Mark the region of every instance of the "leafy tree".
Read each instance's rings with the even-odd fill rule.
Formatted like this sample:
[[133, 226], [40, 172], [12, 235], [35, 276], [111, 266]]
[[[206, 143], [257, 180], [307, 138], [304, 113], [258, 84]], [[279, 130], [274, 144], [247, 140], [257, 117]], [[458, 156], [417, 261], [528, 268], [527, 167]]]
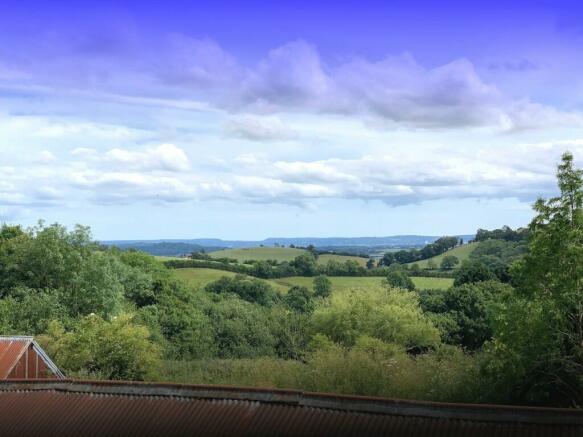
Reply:
[[264, 307], [244, 301], [235, 296], [218, 296], [217, 301], [207, 301], [204, 311], [209, 317], [214, 334], [214, 343], [216, 347], [217, 355], [221, 358], [250, 358], [262, 356], [275, 356], [277, 341], [274, 335], [268, 310]]
[[411, 278], [407, 274], [402, 271], [390, 271], [386, 278], [386, 281], [389, 286], [404, 289], [411, 291], [415, 290], [415, 286]]
[[[513, 275], [520, 294], [516, 304], [500, 315], [503, 322], [499, 324], [493, 348], [493, 358], [489, 370], [500, 380], [507, 383], [510, 376], [514, 382], [509, 388], [523, 400], [551, 402], [556, 405], [583, 405], [583, 295], [583, 171], [575, 168], [571, 153], [564, 153], [557, 172], [559, 196], [546, 200], [540, 199], [533, 205], [536, 215], [530, 224], [530, 251], [514, 268]], [[517, 316], [521, 317], [520, 327], [511, 323]], [[507, 392], [508, 388], [495, 384], [500, 391]]]
[[454, 268], [458, 263], [459, 265], [459, 260], [456, 256], [452, 255], [448, 255], [443, 257], [439, 267], [443, 270], [450, 270]]
[[465, 260], [462, 264], [460, 268], [455, 275], [454, 286], [459, 286], [465, 284], [496, 279], [496, 277], [493, 273], [487, 266], [480, 262], [474, 261], [469, 261]]
[[292, 262], [291, 265], [296, 269], [298, 274], [302, 276], [314, 276], [317, 271], [317, 267], [316, 262], [314, 256], [310, 253], [306, 253], [297, 256]]
[[366, 265], [367, 269], [371, 270], [372, 269], [375, 267], [375, 263], [374, 259], [370, 258], [369, 258], [366, 263]]
[[277, 292], [267, 282], [253, 278], [250, 278], [244, 275], [237, 275], [233, 278], [224, 276], [219, 279], [208, 284], [205, 288], [206, 291], [219, 294], [230, 293], [234, 294], [247, 301], [259, 304], [265, 306], [271, 306], [277, 299]]
[[416, 295], [399, 289], [387, 290], [355, 290], [346, 293], [332, 294], [329, 304], [318, 307], [315, 311], [312, 320], [313, 332], [325, 335], [337, 343], [347, 346], [354, 346], [360, 336], [365, 335], [376, 338], [385, 342], [402, 346], [411, 351], [439, 344], [439, 332], [422, 312], [419, 306]]
[[139, 316], [147, 325], [159, 327], [160, 333], [166, 341], [167, 354], [170, 358], [179, 359], [197, 359], [217, 356], [217, 346], [214, 328], [207, 308], [211, 306], [208, 298], [201, 293], [193, 293], [189, 290], [185, 289], [179, 284], [174, 283], [163, 290], [156, 305], [140, 308]]
[[73, 278], [69, 286], [63, 289], [63, 298], [73, 316], [95, 313], [105, 318], [109, 318], [118, 312], [122, 303], [124, 291], [122, 281], [124, 270], [122, 265], [118, 258], [107, 252], [94, 253], [83, 262], [77, 277]]
[[437, 266], [434, 260], [433, 259], [429, 259], [427, 262], [427, 269], [429, 270], [433, 270], [437, 269]]
[[291, 309], [300, 313], [308, 313], [312, 311], [313, 307], [313, 295], [308, 288], [299, 286], [292, 286], [288, 291], [284, 299], [287, 306]]
[[332, 283], [328, 277], [324, 275], [320, 275], [315, 277], [313, 282], [314, 286], [314, 295], [317, 297], [327, 298], [331, 294], [332, 290]]
[[59, 322], [52, 322], [48, 329], [47, 335], [40, 339], [49, 354], [65, 372], [72, 372], [81, 375], [87, 375], [110, 379], [137, 380], [152, 379], [159, 369], [161, 354], [159, 348], [148, 339], [150, 334], [147, 328], [133, 324], [131, 316], [121, 315], [109, 322], [96, 315], [89, 315], [78, 322], [72, 330], [67, 333]]
[[511, 286], [495, 281], [487, 281], [470, 284], [466, 284], [445, 290], [424, 290], [419, 293], [421, 307], [442, 331], [442, 339], [448, 343], [461, 346], [470, 350], [477, 350], [488, 340], [492, 337], [494, 320], [498, 312], [498, 305], [509, 299], [513, 292]]
[[383, 254], [383, 256], [379, 261], [379, 265], [382, 266], [387, 266], [387, 267], [396, 262], [395, 255], [391, 252], [387, 252]]

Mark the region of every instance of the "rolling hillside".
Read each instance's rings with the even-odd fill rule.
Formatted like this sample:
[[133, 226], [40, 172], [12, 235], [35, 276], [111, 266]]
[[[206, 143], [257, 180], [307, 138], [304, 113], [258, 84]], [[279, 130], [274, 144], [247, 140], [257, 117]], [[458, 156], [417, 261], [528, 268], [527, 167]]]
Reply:
[[[424, 260], [415, 262], [423, 269], [427, 269], [427, 265], [429, 260], [433, 260], [438, 268], [440, 264], [443, 257], [450, 255], [456, 256], [459, 259], [460, 263], [465, 260], [469, 259], [470, 255], [480, 243], [471, 243], [456, 247], [440, 255]], [[409, 266], [416, 263], [408, 263]]]
[[218, 258], [225, 257], [237, 259], [240, 263], [246, 260], [265, 260], [290, 261], [299, 255], [305, 253], [305, 250], [285, 247], [253, 247], [251, 248], [246, 248], [226, 249], [210, 253], [211, 258]]
[[[195, 287], [203, 287], [210, 282], [214, 281], [224, 276], [233, 277], [236, 273], [212, 269], [202, 268], [187, 268], [173, 270], [173, 274], [189, 285]], [[383, 277], [329, 277], [332, 283], [333, 290], [340, 292], [352, 289], [381, 287]], [[280, 291], [285, 293], [293, 285], [305, 286], [311, 289], [313, 284], [313, 278], [295, 276], [268, 280], [261, 280], [268, 283]], [[441, 278], [413, 277], [412, 279], [417, 288], [442, 289], [449, 288], [453, 283], [453, 279], [449, 278]]]
[[[202, 268], [186, 268], [184, 269], [179, 269], [173, 270], [173, 274], [190, 286], [203, 288], [207, 284], [225, 276], [232, 277], [236, 275], [236, 273], [214, 269]], [[289, 286], [276, 283], [274, 281], [259, 279], [259, 280], [267, 282], [272, 286], [282, 292], [287, 292]]]
[[339, 262], [344, 262], [348, 260], [352, 260], [358, 262], [359, 265], [365, 267], [368, 260], [369, 259], [361, 257], [355, 256], [350, 256], [331, 254], [324, 254], [319, 256], [317, 260], [318, 264], [326, 264], [329, 260], [333, 260]]
[[[240, 263], [246, 260], [264, 260], [291, 261], [296, 257], [306, 252], [304, 249], [291, 248], [287, 247], [252, 247], [246, 248], [226, 249], [210, 253], [211, 258], [218, 258], [225, 257], [237, 259]], [[367, 259], [362, 257], [331, 254], [323, 254], [318, 257], [318, 264], [324, 264], [331, 260], [342, 262], [349, 260], [354, 260], [364, 267], [366, 264]]]

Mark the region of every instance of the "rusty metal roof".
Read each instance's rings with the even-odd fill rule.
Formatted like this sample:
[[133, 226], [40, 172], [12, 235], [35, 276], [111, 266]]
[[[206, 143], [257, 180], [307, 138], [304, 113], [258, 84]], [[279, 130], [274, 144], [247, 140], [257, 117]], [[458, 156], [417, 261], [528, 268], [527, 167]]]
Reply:
[[20, 358], [24, 353], [32, 342], [32, 337], [0, 337], [0, 379], [6, 379]]
[[100, 435], [129, 435], [162, 436], [189, 435], [296, 436], [311, 435], [362, 436], [499, 436], [583, 436], [583, 411], [577, 410], [420, 402], [378, 398], [311, 393], [291, 390], [276, 390], [207, 386], [64, 380], [17, 380], [0, 382], [0, 435], [28, 435], [47, 434], [95, 436]]
[[51, 371], [57, 378], [63, 379], [64, 375], [46, 354], [42, 348], [38, 344], [32, 336], [0, 336], [0, 379], [6, 379], [10, 374], [12, 370], [22, 356], [31, 345], [39, 356]]

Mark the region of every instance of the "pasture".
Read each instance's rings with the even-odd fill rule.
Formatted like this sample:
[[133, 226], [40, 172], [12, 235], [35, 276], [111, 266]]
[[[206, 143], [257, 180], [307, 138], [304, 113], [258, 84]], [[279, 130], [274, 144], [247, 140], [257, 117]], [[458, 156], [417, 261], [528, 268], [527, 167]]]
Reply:
[[286, 261], [291, 261], [296, 257], [306, 252], [305, 250], [285, 247], [253, 247], [249, 248], [240, 248], [226, 249], [210, 253], [209, 255], [213, 258], [220, 258], [224, 257], [237, 259], [241, 263], [247, 260], [257, 260], [261, 261], [268, 260], [276, 260], [281, 262]]
[[342, 263], [348, 260], [356, 261], [360, 266], [365, 267], [368, 260], [369, 259], [361, 257], [355, 256], [351, 256], [332, 254], [323, 254], [318, 256], [317, 263], [320, 264], [326, 264], [329, 260], [340, 262]]
[[450, 255], [456, 256], [459, 259], [460, 263], [465, 260], [468, 260], [470, 255], [480, 243], [477, 243], [471, 243], [456, 247], [444, 253], [428, 259], [412, 263], [408, 263], [409, 267], [413, 264], [418, 264], [421, 269], [427, 269], [427, 267], [429, 260], [433, 260], [438, 269], [441, 262], [444, 257]]
[[[173, 270], [173, 274], [187, 284], [193, 287], [201, 288], [210, 282], [214, 281], [223, 276], [233, 277], [235, 273], [226, 271], [204, 268], [189, 268], [185, 269], [177, 269]], [[366, 288], [378, 288], [382, 287], [383, 277], [337, 277], [329, 277], [332, 283], [333, 291], [345, 291], [353, 289]], [[313, 284], [313, 277], [308, 277], [295, 276], [268, 280], [261, 280], [268, 283], [281, 292], [286, 292], [291, 287], [295, 285], [304, 286], [311, 289]], [[418, 289], [447, 289], [453, 285], [453, 279], [449, 278], [417, 277], [412, 277], [412, 279]]]

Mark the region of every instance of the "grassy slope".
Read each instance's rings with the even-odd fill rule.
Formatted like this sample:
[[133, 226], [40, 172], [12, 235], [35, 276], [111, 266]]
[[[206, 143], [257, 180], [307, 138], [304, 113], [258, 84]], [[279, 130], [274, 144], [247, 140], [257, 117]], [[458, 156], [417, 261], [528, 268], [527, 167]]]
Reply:
[[[207, 284], [224, 276], [231, 277], [235, 276], [237, 273], [232, 272], [206, 268], [187, 268], [183, 269], [177, 269], [173, 270], [174, 275], [189, 285], [195, 287], [203, 287]], [[268, 282], [277, 289], [285, 293], [289, 287], [267, 280], [259, 279], [262, 281]]]
[[170, 256], [154, 256], [156, 259], [163, 262], [163, 261], [174, 260], [181, 260], [185, 259], [185, 258]]
[[318, 264], [326, 264], [329, 260], [333, 260], [339, 262], [344, 262], [348, 260], [352, 260], [358, 262], [361, 266], [365, 267], [368, 259], [361, 257], [353, 256], [349, 256], [330, 254], [323, 254], [318, 257]]
[[[233, 277], [236, 273], [212, 269], [200, 268], [191, 268], [187, 269], [178, 269], [174, 270], [174, 274], [188, 284], [195, 287], [203, 287], [208, 283], [218, 279], [223, 276]], [[372, 288], [381, 287], [382, 277], [330, 277], [334, 291], [344, 291], [356, 288]], [[282, 292], [286, 292], [291, 286], [296, 285], [312, 288], [313, 278], [296, 276], [296, 277], [279, 278], [266, 281]], [[414, 277], [413, 280], [417, 288], [425, 288], [442, 289], [450, 287], [453, 283], [453, 279], [447, 278], [436, 278]]]
[[[332, 283], [332, 287], [334, 291], [345, 291], [358, 288], [375, 288], [380, 287], [384, 278], [380, 277], [329, 277]], [[447, 289], [453, 285], [453, 279], [449, 278], [415, 277], [411, 277], [417, 288]], [[294, 276], [296, 277], [290, 277], [275, 279], [271, 281], [282, 286], [290, 287], [294, 285], [305, 286], [311, 289], [314, 278]]]
[[225, 257], [237, 259], [240, 263], [246, 260], [266, 260], [271, 259], [281, 261], [291, 261], [297, 256], [305, 252], [304, 250], [295, 248], [267, 247], [255, 247], [251, 248], [246, 248], [226, 249], [210, 253], [211, 257], [216, 258]]
[[[227, 257], [236, 259], [240, 262], [247, 260], [265, 260], [272, 259], [280, 261], [291, 261], [297, 256], [307, 251], [302, 249], [283, 247], [255, 247], [251, 248], [247, 248], [227, 249], [210, 253], [210, 256], [214, 258]], [[348, 260], [352, 260], [357, 261], [360, 265], [365, 266], [367, 259], [360, 257], [328, 254], [318, 256], [318, 263], [324, 264], [329, 260], [334, 260], [340, 262], [344, 262]]]
[[[460, 261], [460, 263], [465, 260], [469, 259], [469, 256], [477, 246], [480, 243], [470, 243], [465, 245], [454, 248], [440, 255], [430, 258], [430, 259], [434, 261], [438, 269], [444, 256], [452, 255], [457, 257]], [[419, 266], [423, 269], [427, 268], [428, 259], [416, 262]], [[415, 263], [407, 263], [411, 265]]]

